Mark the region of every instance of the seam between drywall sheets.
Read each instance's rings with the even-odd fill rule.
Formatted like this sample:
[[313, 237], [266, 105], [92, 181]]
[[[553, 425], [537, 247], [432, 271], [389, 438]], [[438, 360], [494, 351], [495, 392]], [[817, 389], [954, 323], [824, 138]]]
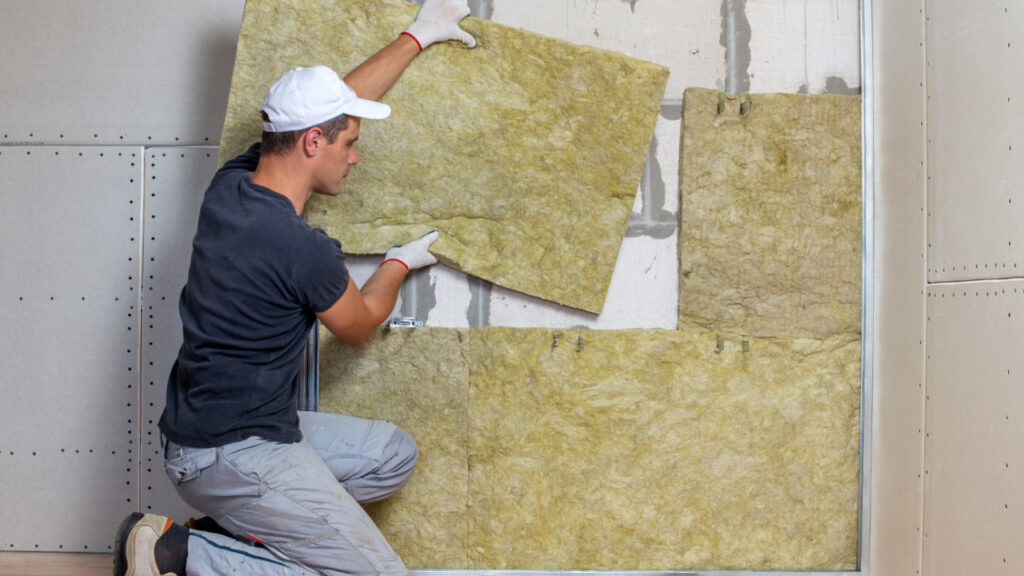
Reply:
[[920, 283], [923, 287], [921, 297], [921, 314], [922, 322], [920, 327], [921, 341], [918, 360], [921, 367], [921, 391], [919, 397], [921, 430], [919, 434], [922, 448], [918, 467], [920, 480], [918, 497], [919, 513], [919, 532], [916, 564], [918, 576], [925, 573], [925, 553], [927, 521], [926, 504], [928, 448], [927, 433], [929, 423], [927, 402], [928, 386], [928, 365], [927, 361], [928, 335], [928, 301], [927, 292], [929, 287], [928, 272], [928, 222], [929, 174], [930, 170], [928, 148], [929, 115], [928, 110], [928, 95], [929, 83], [927, 49], [928, 51], [927, 0], [919, 0], [920, 12], [919, 33], [922, 39], [920, 52], [921, 88], [919, 95], [920, 109], [922, 113], [922, 132], [920, 136], [923, 154], [921, 162], [922, 166], [921, 215], [923, 219], [924, 236], [921, 247], [923, 272]]
[[137, 491], [137, 510], [142, 511], [144, 500], [144, 429], [148, 424], [145, 418], [144, 384], [145, 358], [146, 351], [144, 326], [146, 301], [145, 294], [147, 271], [147, 250], [151, 249], [147, 227], [147, 216], [153, 204], [148, 202], [146, 192], [148, 183], [154, 180], [156, 158], [151, 163], [153, 167], [148, 166], [147, 154], [158, 149], [196, 149], [217, 150], [220, 146], [198, 145], [155, 145], [151, 146], [139, 146], [140, 184], [139, 195], [141, 199], [139, 205], [140, 222], [138, 231], [139, 245], [139, 277], [136, 287], [138, 291], [136, 302], [138, 316], [137, 323], [137, 332], [139, 352], [138, 388], [136, 396], [137, 402], [134, 457], [130, 460], [136, 465]]
[[1010, 276], [1001, 278], [983, 278], [956, 280], [934, 281], [925, 281], [928, 288], [950, 286], [986, 284], [1004, 283], [1010, 281], [1024, 280], [1021, 276]]
[[139, 149], [140, 183], [138, 192], [140, 200], [138, 209], [139, 223], [137, 232], [139, 240], [138, 251], [139, 263], [138, 272], [136, 306], [137, 318], [136, 327], [138, 369], [136, 394], [134, 396], [137, 406], [134, 412], [136, 424], [134, 428], [135, 448], [134, 458], [129, 459], [135, 464], [136, 496], [136, 510], [142, 511], [143, 501], [143, 456], [142, 452], [144, 419], [144, 365], [145, 361], [144, 324], [146, 257], [147, 246], [146, 235], [146, 218], [148, 203], [146, 199], [147, 177], [149, 173], [146, 162], [147, 147], [141, 145]]

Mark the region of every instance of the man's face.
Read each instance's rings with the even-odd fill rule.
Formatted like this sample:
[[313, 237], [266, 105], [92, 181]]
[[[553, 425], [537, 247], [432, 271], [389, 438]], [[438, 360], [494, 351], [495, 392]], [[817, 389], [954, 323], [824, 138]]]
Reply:
[[355, 150], [355, 143], [358, 138], [360, 127], [360, 118], [350, 117], [347, 129], [339, 133], [334, 143], [326, 144], [319, 162], [314, 190], [315, 193], [333, 196], [340, 194], [351, 167], [358, 163], [359, 157]]

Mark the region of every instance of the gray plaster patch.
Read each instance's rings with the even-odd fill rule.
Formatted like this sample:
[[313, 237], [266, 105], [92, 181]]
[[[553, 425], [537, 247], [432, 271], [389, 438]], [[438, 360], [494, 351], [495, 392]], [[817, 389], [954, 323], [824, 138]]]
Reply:
[[493, 289], [493, 284], [484, 280], [470, 276], [468, 279], [471, 295], [471, 300], [467, 314], [468, 323], [470, 327], [481, 327], [489, 325], [490, 317], [490, 312], [491, 296]]
[[490, 20], [492, 17], [494, 9], [493, 0], [473, 0], [468, 3], [470, 8], [470, 15], [477, 18]]
[[[826, 84], [824, 88], [820, 93], [824, 94], [853, 95], [861, 95], [861, 89], [859, 86], [851, 87], [847, 84], [846, 80], [837, 76], [832, 76], [826, 79]], [[797, 94], [809, 94], [809, 87], [806, 83], [799, 87]]]
[[845, 79], [837, 76], [832, 76], [827, 79], [824, 93], [831, 94], [854, 95], [860, 95], [861, 91], [860, 87], [850, 87], [847, 83]]
[[667, 100], [662, 103], [660, 111], [660, 116], [666, 120], [671, 121], [678, 121], [682, 119], [683, 109], [683, 105], [682, 100]]
[[750, 42], [751, 38], [751, 28], [745, 13], [746, 0], [723, 0], [721, 5], [722, 27], [720, 38], [720, 43], [726, 50], [727, 77], [724, 91], [734, 94], [750, 92], [750, 76], [749, 69], [751, 58]]
[[[664, 209], [668, 189], [662, 176], [662, 170], [657, 154], [658, 140], [656, 136], [652, 141], [648, 154], [641, 185], [642, 213], [632, 213], [626, 232], [626, 237], [637, 237], [644, 236], [660, 239], [671, 237], [676, 231], [678, 227], [678, 220], [675, 214]], [[662, 115], [667, 107], [662, 105]], [[681, 104], [679, 114], [681, 118]]]
[[429, 269], [413, 270], [406, 279], [401, 290], [402, 303], [399, 315], [403, 317], [412, 317], [425, 322], [430, 312], [437, 304], [435, 285], [431, 280]]
[[[470, 16], [477, 18], [490, 20], [493, 14], [494, 9], [493, 4], [493, 0], [472, 0], [467, 3], [470, 9]], [[418, 5], [422, 5], [424, 0], [405, 0]]]

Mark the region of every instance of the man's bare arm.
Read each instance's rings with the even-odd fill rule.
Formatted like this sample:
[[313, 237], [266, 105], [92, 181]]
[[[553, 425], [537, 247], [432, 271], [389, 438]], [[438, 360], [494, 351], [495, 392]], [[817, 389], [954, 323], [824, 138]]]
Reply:
[[415, 21], [402, 35], [348, 74], [344, 80], [361, 98], [375, 100], [381, 98], [399, 78], [415, 57], [424, 49], [436, 42], [451, 40], [459, 40], [471, 48], [476, 45], [475, 39], [459, 27], [458, 23], [470, 13], [466, 0], [426, 0], [420, 10]]

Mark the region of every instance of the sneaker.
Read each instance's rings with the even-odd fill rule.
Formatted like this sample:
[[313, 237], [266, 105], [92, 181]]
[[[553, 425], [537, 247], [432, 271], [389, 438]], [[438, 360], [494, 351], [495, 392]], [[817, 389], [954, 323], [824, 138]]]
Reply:
[[158, 541], [173, 525], [173, 521], [167, 517], [135, 512], [127, 516], [118, 528], [115, 538], [114, 565], [113, 576], [178, 576], [173, 572], [161, 572], [157, 564], [156, 550]]

